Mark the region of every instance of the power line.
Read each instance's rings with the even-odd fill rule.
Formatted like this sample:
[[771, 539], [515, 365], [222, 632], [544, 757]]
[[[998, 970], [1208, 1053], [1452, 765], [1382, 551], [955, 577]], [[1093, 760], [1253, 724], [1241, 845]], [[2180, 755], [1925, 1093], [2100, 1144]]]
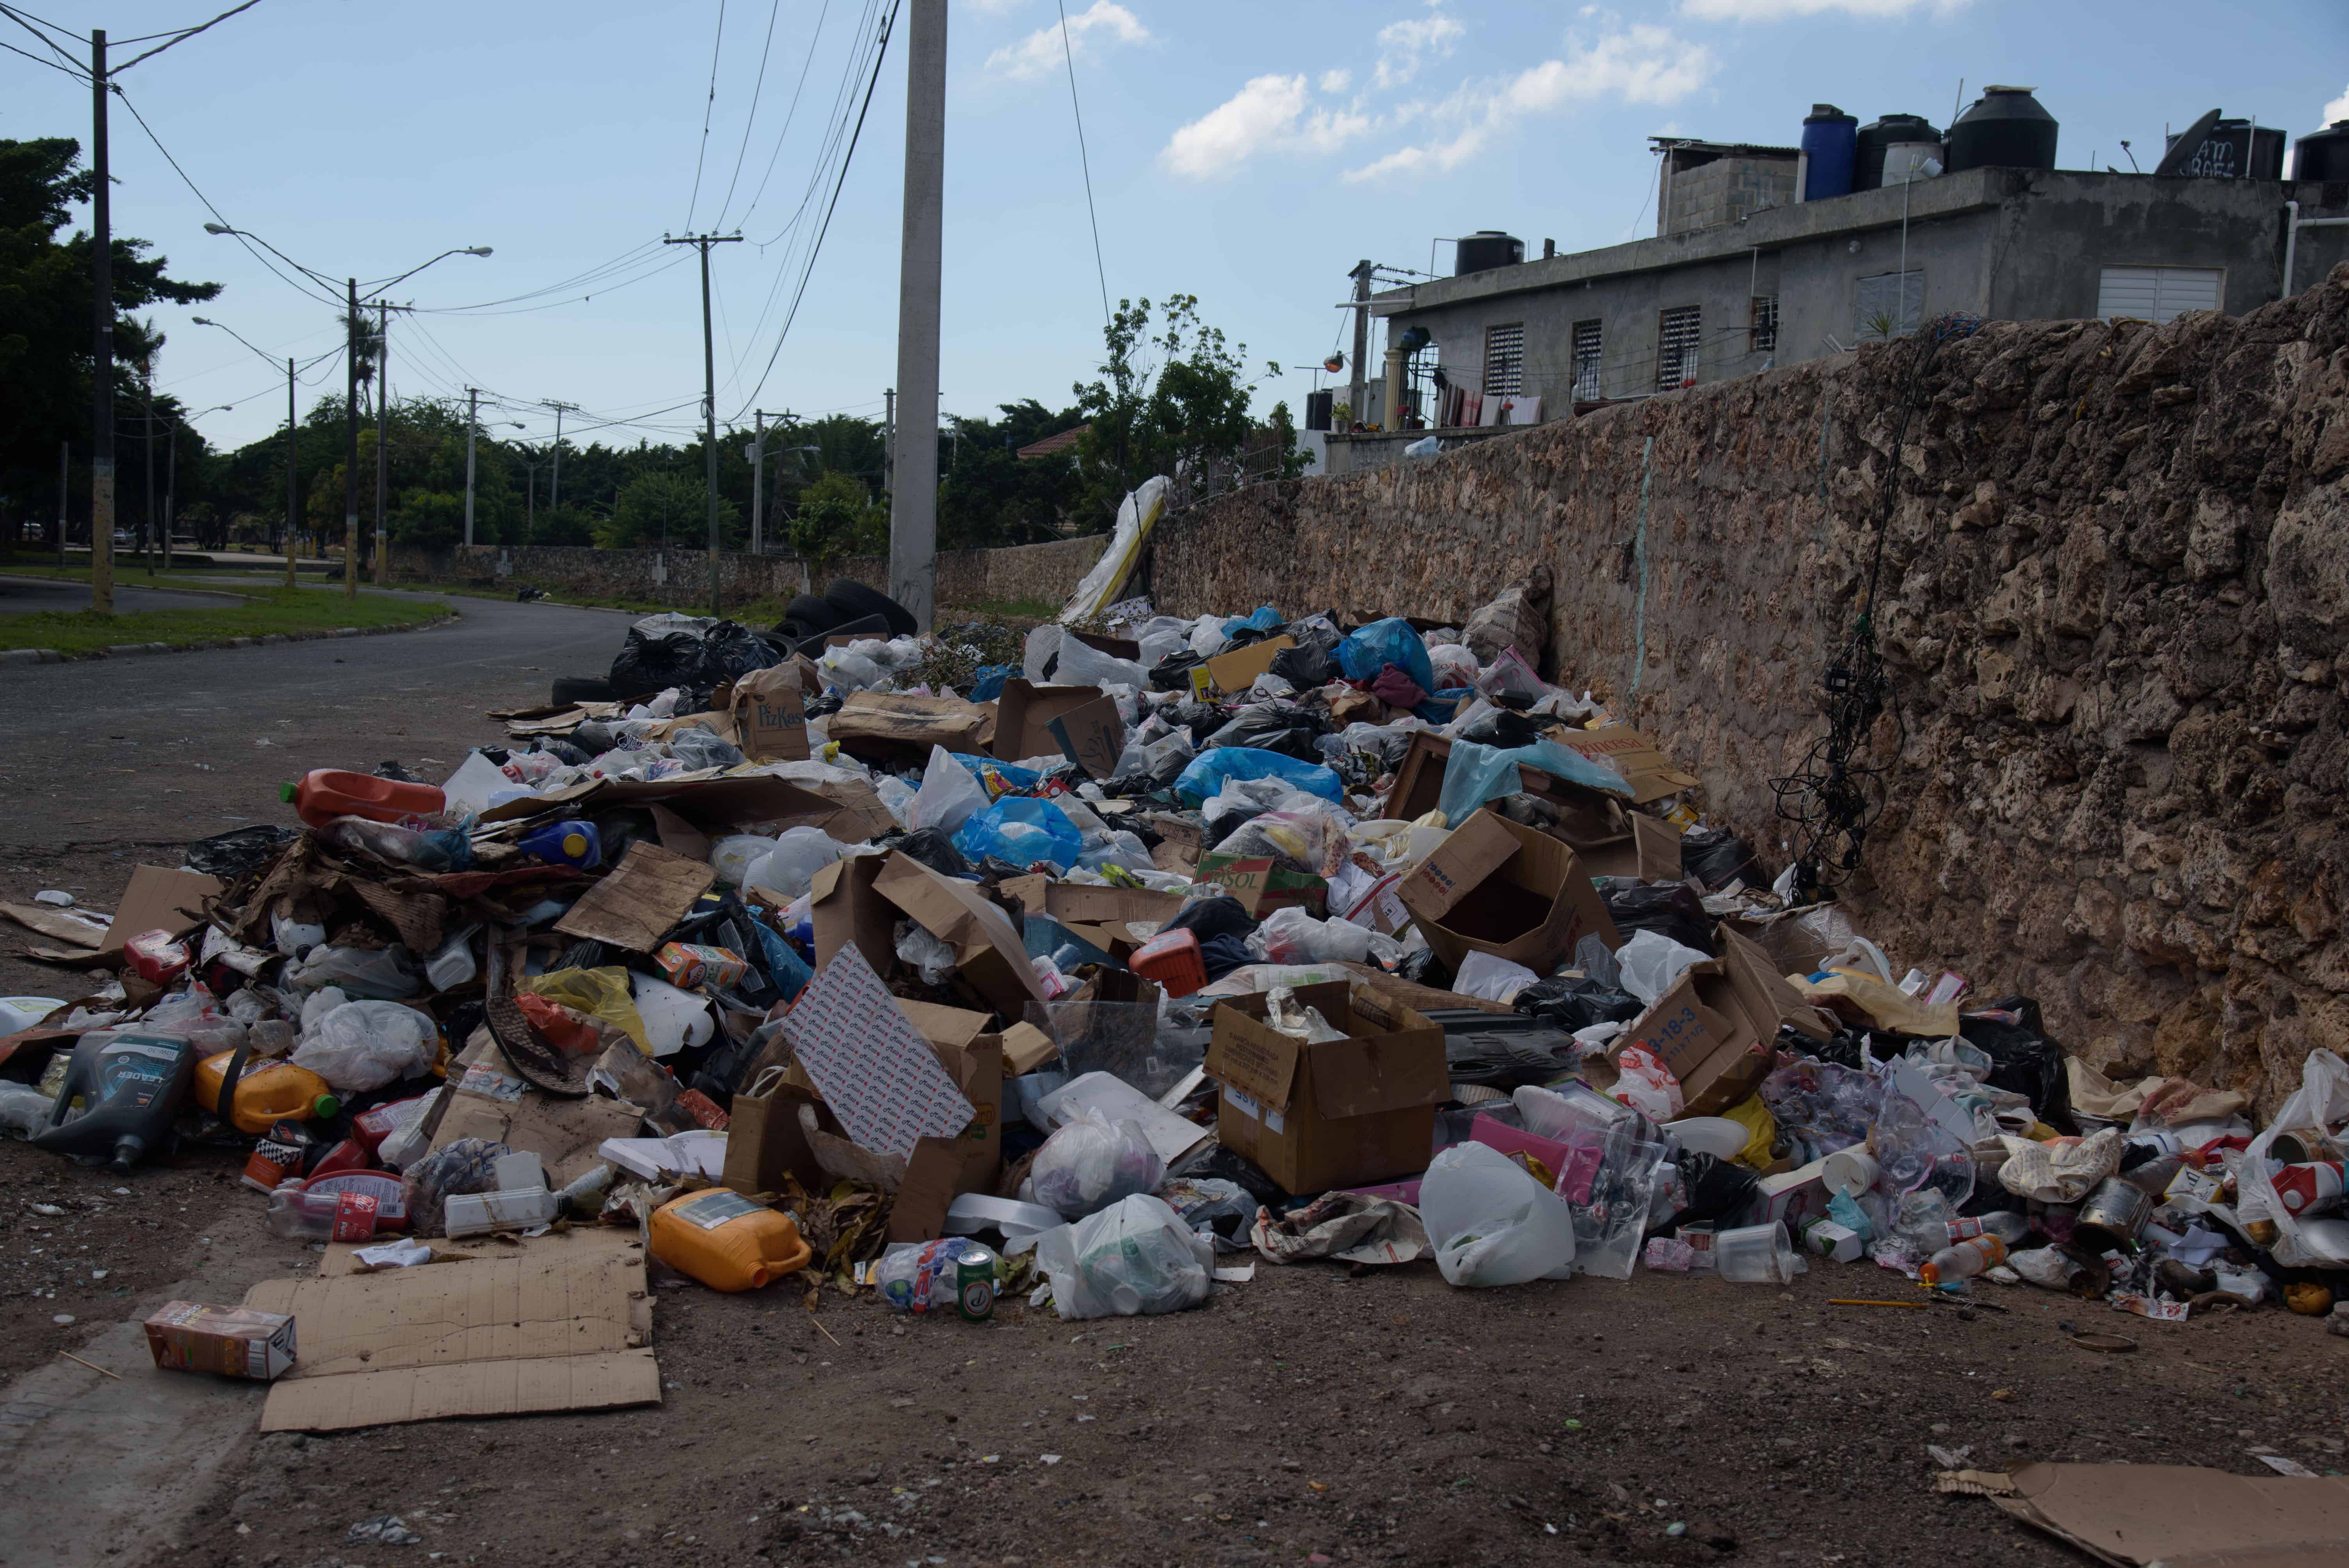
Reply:
[[87, 71], [78, 71], [10, 44], [0, 42], [0, 48], [73, 77], [78, 81], [88, 83], [90, 78]]
[[716, 225], [722, 228], [726, 212], [730, 206], [754, 127], [780, 9], [780, 0], [771, 0], [771, 10], [760, 63], [736, 161]]
[[1065, 0], [1056, 0], [1060, 13], [1072, 109], [1075, 119], [1089, 216], [1091, 222], [1106, 328], [1112, 319], [1094, 200], [1090, 180], [1089, 157], [1086, 149], [1074, 72], [1072, 46], [1065, 10]]
[[[124, 70], [213, 26], [259, 4], [261, 0], [243, 0], [241, 4], [198, 26], [176, 30], [168, 35], [168, 41], [117, 67], [110, 67], [109, 75]], [[164, 33], [147, 36], [147, 37], [167, 36]], [[127, 42], [146, 41], [142, 38]]]
[[782, 126], [778, 133], [775, 147], [760, 183], [742, 216], [743, 222], [755, 211], [771, 176], [792, 122], [811, 68], [819, 47], [831, 0], [823, 0], [814, 31], [811, 37], [808, 52]]
[[726, 0], [719, 0], [708, 97], [705, 105], [705, 119], [697, 157], [696, 171], [686, 226], [689, 232], [692, 227], [693, 211], [698, 201], [714, 105], [716, 85], [722, 48]]

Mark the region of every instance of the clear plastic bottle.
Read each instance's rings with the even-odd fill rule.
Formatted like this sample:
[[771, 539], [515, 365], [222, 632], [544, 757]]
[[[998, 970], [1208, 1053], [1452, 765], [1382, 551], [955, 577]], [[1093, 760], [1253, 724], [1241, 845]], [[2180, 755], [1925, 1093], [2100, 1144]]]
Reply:
[[287, 1186], [271, 1192], [264, 1224], [279, 1237], [308, 1241], [366, 1241], [377, 1232], [378, 1201], [372, 1195], [352, 1191], [307, 1191]]
[[1976, 1276], [2005, 1262], [2007, 1255], [2006, 1243], [1996, 1235], [1985, 1234], [1961, 1241], [1934, 1253], [1920, 1269], [1920, 1279], [1929, 1285]]
[[479, 926], [468, 925], [449, 936], [440, 948], [435, 952], [426, 965], [426, 976], [434, 991], [447, 991], [466, 984], [475, 978], [479, 968], [472, 950], [472, 938]]

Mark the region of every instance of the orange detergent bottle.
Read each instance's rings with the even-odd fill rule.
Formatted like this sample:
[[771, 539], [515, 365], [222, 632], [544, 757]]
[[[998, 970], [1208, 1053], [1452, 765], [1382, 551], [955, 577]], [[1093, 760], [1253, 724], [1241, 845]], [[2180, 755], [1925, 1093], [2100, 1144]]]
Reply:
[[293, 803], [300, 819], [313, 827], [326, 827], [338, 817], [354, 816], [382, 822], [396, 822], [405, 817], [434, 815], [446, 810], [444, 792], [436, 787], [386, 779], [346, 770], [315, 769], [297, 783], [280, 786], [281, 799]]
[[656, 1212], [650, 1222], [649, 1246], [654, 1256], [714, 1289], [733, 1292], [753, 1289], [805, 1266], [813, 1255], [792, 1218], [725, 1188], [711, 1188], [677, 1198]]
[[222, 1084], [240, 1052], [231, 1049], [198, 1062], [191, 1091], [202, 1108], [229, 1120], [241, 1130], [254, 1137], [267, 1133], [274, 1122], [332, 1117], [341, 1104], [326, 1081], [317, 1074], [288, 1063], [251, 1056], [236, 1078], [225, 1110], [220, 1104]]

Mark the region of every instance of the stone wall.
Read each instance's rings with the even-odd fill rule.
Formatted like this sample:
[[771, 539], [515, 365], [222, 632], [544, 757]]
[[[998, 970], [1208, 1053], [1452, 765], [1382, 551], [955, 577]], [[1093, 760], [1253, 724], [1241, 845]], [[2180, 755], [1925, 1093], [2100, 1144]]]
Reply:
[[[709, 602], [708, 553], [680, 549], [606, 550], [580, 547], [476, 547], [427, 557], [400, 552], [394, 558], [402, 581], [506, 588], [540, 587], [557, 596], [706, 611]], [[937, 603], [949, 608], [1027, 600], [1059, 605], [1102, 553], [1106, 535], [990, 550], [941, 552], [937, 558]], [[886, 591], [889, 566], [885, 557], [851, 557], [812, 571], [795, 557], [727, 553], [719, 557], [721, 595], [730, 608], [761, 601], [785, 601], [804, 591], [821, 592], [833, 578], [849, 577]]]
[[1956, 967], [1984, 995], [2033, 993], [2068, 1047], [2114, 1071], [2158, 1068], [2246, 1088], [2269, 1108], [2292, 1088], [2311, 1047], [2349, 1050], [2349, 847], [2335, 829], [2349, 744], [2349, 266], [2345, 265], [2319, 288], [2240, 317], [2199, 314], [2171, 323], [1992, 323], [1940, 350], [1896, 464], [1889, 449], [1914, 341], [1619, 407], [1370, 475], [1253, 487], [1166, 523], [1154, 544], [1158, 601], [1179, 614], [1274, 604], [1457, 617], [1544, 562], [1557, 583], [1547, 673], [1603, 695], [1704, 780], [1707, 808], [1784, 861], [1785, 838], [1768, 780], [1791, 771], [1821, 736], [1821, 667], [1851, 626], [1866, 577], [1880, 480], [1898, 474], [1876, 619], [1908, 727], [1885, 811], [1847, 901], [1901, 964]]

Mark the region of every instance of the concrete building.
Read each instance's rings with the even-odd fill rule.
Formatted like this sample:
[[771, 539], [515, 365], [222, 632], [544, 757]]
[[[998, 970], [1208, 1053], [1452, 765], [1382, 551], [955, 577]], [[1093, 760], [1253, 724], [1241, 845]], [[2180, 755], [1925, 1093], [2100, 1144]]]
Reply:
[[[1413, 326], [1429, 334], [1412, 377], [1423, 431], [1438, 366], [1448, 384], [1523, 403], [1539, 397], [1542, 419], [1567, 416], [1575, 403], [1638, 397], [1847, 351], [1860, 342], [1904, 333], [1945, 312], [2014, 320], [2131, 316], [2164, 322], [2191, 308], [2240, 314], [2280, 296], [2288, 201], [2298, 201], [2302, 218], [2349, 214], [2349, 185], [1982, 167], [1801, 204], [1791, 203], [1794, 150], [1661, 139], [1658, 236], [1394, 289], [1372, 296], [1371, 313], [1385, 320], [1391, 344]], [[2302, 229], [2297, 241], [2296, 289], [2308, 288], [2349, 252], [2349, 227]], [[1404, 436], [1335, 438], [1329, 472], [1387, 461]]]

